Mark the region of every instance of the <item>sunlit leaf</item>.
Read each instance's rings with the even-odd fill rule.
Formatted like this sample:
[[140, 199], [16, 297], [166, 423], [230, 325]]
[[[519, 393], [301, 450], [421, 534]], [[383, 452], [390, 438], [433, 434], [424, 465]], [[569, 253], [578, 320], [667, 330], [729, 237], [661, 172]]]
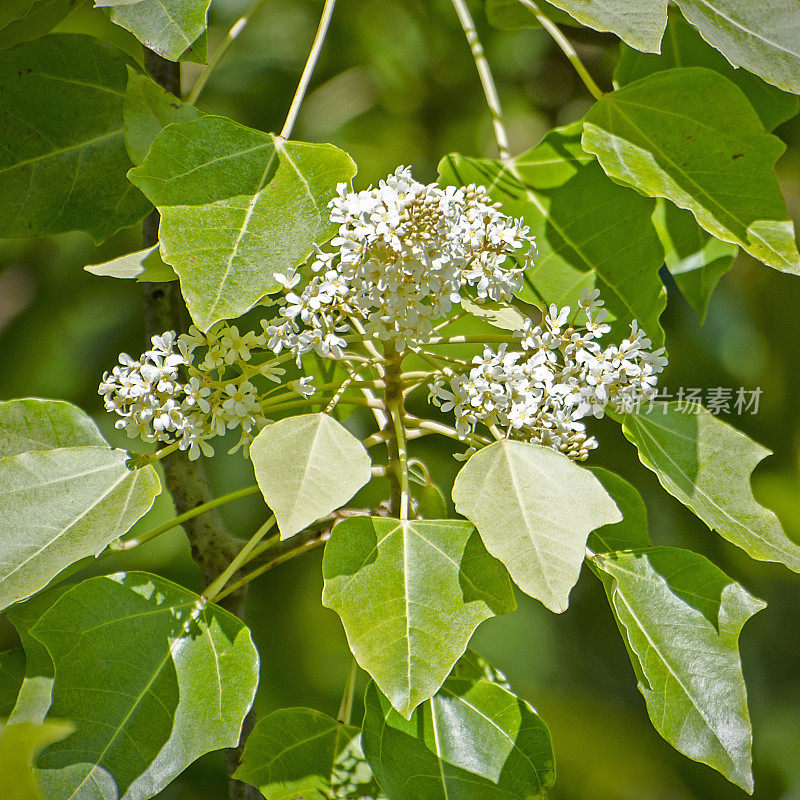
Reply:
[[663, 263], [663, 250], [652, 223], [654, 202], [609, 180], [592, 155], [584, 152], [580, 145], [581, 123], [551, 131], [538, 146], [507, 164], [451, 154], [438, 165], [444, 183], [459, 185], [474, 183], [485, 186], [494, 200], [501, 202], [504, 212], [524, 219], [536, 238], [538, 254], [533, 267], [527, 271], [521, 296], [527, 301], [575, 306], [583, 287], [600, 289], [616, 333], [627, 333], [630, 321], [635, 318], [658, 346], [664, 339], [658, 319], [666, 304], [666, 295], [657, 272]]
[[151, 506], [160, 489], [159, 479], [151, 465], [133, 472], [126, 466], [127, 452], [89, 446], [27, 452], [0, 460], [0, 610], [40, 590], [62, 570], [82, 558], [100, 553], [109, 543], [124, 534]]
[[620, 59], [613, 75], [616, 87], [624, 86], [655, 72], [676, 67], [705, 67], [718, 72], [738, 86], [745, 94], [768, 131], [797, 114], [800, 102], [796, 96], [781, 91], [747, 70], [734, 68], [718, 51], [705, 42], [697, 30], [690, 25], [676, 9], [672, 8], [660, 55], [642, 53], [626, 46], [622, 45]]
[[583, 148], [595, 154], [608, 175], [652, 197], [663, 197], [692, 212], [699, 224], [713, 236], [740, 246], [756, 258], [778, 270], [800, 274], [800, 262], [791, 221], [774, 172], [774, 164], [785, 148], [780, 140], [764, 131], [763, 124], [740, 89], [716, 71], [691, 67], [660, 71], [603, 97], [585, 116]]
[[210, 0], [131, 0], [95, 0], [95, 5], [107, 8], [111, 20], [118, 25], [130, 31], [148, 48], [169, 60], [176, 61], [206, 33], [207, 21], [206, 19]]
[[129, 57], [91, 37], [72, 35], [50, 35], [0, 53], [0, 137], [4, 145], [0, 152], [0, 237], [30, 237], [82, 229], [99, 242], [124, 227], [137, 223], [150, 209], [149, 203], [125, 176], [131, 165], [124, 145], [122, 113]]
[[101, 264], [93, 265], [88, 265], [83, 269], [95, 275], [126, 279], [135, 279], [139, 282], [167, 282], [173, 280], [178, 280], [173, 268], [163, 262], [160, 255], [159, 246], [156, 245], [136, 252], [124, 255]]
[[329, 221], [327, 205], [339, 182], [348, 182], [355, 173], [355, 166], [347, 154], [331, 145], [284, 142], [271, 135], [238, 124], [223, 117], [206, 116], [189, 123], [169, 125], [158, 135], [142, 164], [130, 172], [130, 178], [161, 211], [160, 237], [162, 257], [180, 275], [182, 290], [195, 323], [205, 331], [219, 320], [238, 317], [278, 286], [273, 274], [285, 272], [308, 257], [316, 241], [324, 240], [336, 230]]
[[555, 781], [554, 757], [548, 729], [532, 707], [505, 688], [476, 673], [473, 655], [469, 654], [457, 664], [439, 692], [417, 709], [408, 721], [403, 718], [372, 683], [367, 690], [363, 737], [364, 751], [380, 784], [391, 800], [507, 800], [511, 798], [542, 799]]
[[145, 800], [154, 796], [187, 766], [206, 752], [236, 745], [243, 720], [253, 700], [258, 678], [258, 656], [246, 626], [237, 618], [214, 605], [204, 605], [198, 595], [162, 578], [142, 572], [90, 578], [67, 591], [32, 628], [30, 633], [46, 647], [56, 665], [51, 715], [75, 720], [75, 733], [62, 743], [50, 747], [39, 760], [41, 783], [47, 800], [96, 798], [95, 781], [116, 786], [120, 799]]
[[505, 568], [488, 554], [472, 524], [462, 520], [417, 520], [407, 521], [385, 518], [354, 517], [337, 524], [325, 549], [323, 604], [340, 614], [352, 653], [402, 715], [408, 718], [415, 707], [438, 691], [457, 660], [463, 654], [476, 627], [487, 618], [512, 611], [516, 605]]
[[38, 787], [33, 768], [33, 763], [38, 753], [48, 745], [63, 739], [73, 730], [73, 726], [67, 722], [50, 720], [40, 723], [25, 722], [13, 724], [4, 724], [0, 722], [0, 796], [5, 800], [41, 800], [42, 795]]
[[343, 506], [371, 477], [371, 458], [361, 442], [328, 414], [319, 413], [294, 416], [267, 426], [257, 435], [249, 448], [258, 484], [266, 501], [276, 517], [282, 540], [291, 537], [312, 523]]
[[488, 551], [505, 564], [514, 582], [525, 592], [556, 613], [566, 610], [570, 593], [579, 576], [589, 533], [593, 530], [622, 519], [620, 511], [596, 477], [562, 454], [548, 447], [518, 441], [504, 440], [492, 444], [471, 457], [458, 474], [453, 489], [453, 498], [457, 511], [475, 523]]
[[800, 573], [800, 546], [787, 537], [774, 513], [757, 503], [750, 484], [752, 470], [771, 452], [701, 407], [697, 413], [682, 413], [676, 403], [654, 405], [652, 409], [625, 417], [623, 429], [626, 437], [636, 445], [642, 463], [656, 473], [662, 486], [723, 537], [741, 548], [755, 559], [779, 562]]
[[685, 755], [715, 768], [733, 782], [752, 794], [751, 751], [752, 735], [737, 640], [745, 621], [765, 606], [705, 558], [687, 550], [659, 547], [598, 556], [593, 563], [606, 586], [609, 600], [628, 649], [651, 720], [660, 734]]
[[703, 38], [719, 50], [735, 66], [743, 67], [758, 75], [766, 81], [790, 92], [800, 93], [800, 5], [794, 0], [770, 0], [769, 4], [742, 0], [675, 0], [685, 17], [701, 32]]
[[32, 398], [0, 402], [0, 459], [35, 450], [47, 450], [65, 447], [94, 446], [108, 446], [96, 425], [90, 417], [78, 408], [64, 401]]

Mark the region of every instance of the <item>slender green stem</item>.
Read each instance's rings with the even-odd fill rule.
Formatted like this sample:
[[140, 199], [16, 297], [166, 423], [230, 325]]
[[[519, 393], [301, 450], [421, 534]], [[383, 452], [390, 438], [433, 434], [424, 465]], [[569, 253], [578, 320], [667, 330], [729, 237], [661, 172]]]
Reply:
[[358, 669], [357, 661], [352, 657], [349, 673], [337, 716], [337, 721], [343, 725], [349, 725], [351, 721], [353, 707], [355, 694], [355, 687]]
[[227, 33], [225, 38], [215, 50], [208, 62], [206, 67], [198, 78], [186, 99], [187, 104], [194, 104], [203, 90], [210, 76], [234, 41], [241, 33], [256, 13], [265, 5], [268, 0], [257, 0], [234, 24]]
[[471, 444], [481, 446], [490, 444], [491, 440], [476, 434], [470, 434], [463, 438], [459, 436], [457, 430], [454, 428], [432, 420], [418, 418], [408, 415], [407, 419], [419, 429], [433, 433], [437, 433], [458, 441], [465, 441]]
[[426, 344], [426, 346], [435, 345], [460, 344], [467, 344], [512, 343], [519, 342], [519, 338], [509, 334], [482, 334], [478, 335], [459, 335], [447, 337], [441, 337], [431, 338]]
[[[386, 429], [377, 432], [365, 438], [362, 442], [365, 448], [369, 449], [378, 445], [387, 443], [394, 435], [394, 430]], [[433, 432], [424, 430], [417, 428], [405, 428], [405, 435], [407, 441], [423, 437]]]
[[[265, 409], [271, 411], [282, 411], [292, 409], [324, 404], [324, 399], [316, 398], [311, 398], [266, 405]], [[373, 399], [354, 397], [349, 397], [340, 399], [339, 404], [343, 405], [366, 406], [373, 409], [385, 411], [385, 407], [384, 402], [377, 398]]]
[[118, 540], [109, 545], [109, 551], [120, 551], [135, 548], [180, 525], [210, 510], [249, 495], [258, 493], [260, 488], [256, 485], [252, 485], [221, 496], [200, 505], [147, 532], [136, 538], [125, 540]]
[[447, 327], [451, 324], [464, 317], [468, 315], [468, 312], [464, 311], [460, 311], [433, 328], [433, 331], [437, 332]]
[[223, 589], [231, 578], [241, 567], [245, 563], [252, 552], [275, 524], [275, 517], [271, 516], [246, 543], [224, 571], [208, 586], [203, 595], [208, 603], [220, 598]]
[[290, 138], [295, 123], [312, 75], [317, 63], [329, 26], [335, 5], [336, 0], [325, 0], [319, 25], [306, 63], [280, 135], [279, 139], [286, 140]]
[[567, 58], [593, 97], [599, 101], [605, 94], [594, 81], [572, 45], [553, 21], [547, 17], [533, 0], [517, 0], [529, 10], [541, 25], [550, 35]]
[[301, 540], [296, 547], [283, 551], [264, 564], [248, 573], [225, 589], [219, 592], [216, 598], [217, 602], [242, 588], [256, 578], [264, 574], [273, 568], [298, 556], [323, 546], [327, 541], [330, 535], [330, 531], [323, 531], [318, 533], [312, 538]]
[[500, 158], [504, 162], [511, 161], [507, 131], [504, 124], [502, 110], [495, 83], [472, 17], [465, 0], [451, 0], [471, 50], [492, 119], [494, 133]]
[[395, 401], [390, 408], [397, 445], [398, 457], [398, 467], [401, 490], [400, 520], [408, 520], [410, 491], [409, 486], [408, 463], [407, 447], [403, 419], [402, 401]]
[[153, 453], [147, 454], [132, 454], [129, 460], [129, 466], [133, 468], [137, 469], [162, 459], [179, 449], [180, 442], [174, 442], [157, 450]]

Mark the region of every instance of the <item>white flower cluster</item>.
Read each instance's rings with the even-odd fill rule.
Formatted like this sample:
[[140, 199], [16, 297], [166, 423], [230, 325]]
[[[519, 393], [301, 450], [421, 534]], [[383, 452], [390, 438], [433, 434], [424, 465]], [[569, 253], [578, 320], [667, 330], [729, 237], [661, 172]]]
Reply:
[[634, 320], [629, 336], [618, 345], [601, 346], [599, 340], [611, 329], [604, 321], [607, 315], [597, 289], [584, 294], [579, 306], [587, 313], [586, 327], [575, 328], [570, 322], [571, 308], [551, 305], [540, 326], [527, 319], [523, 329], [516, 332], [522, 349], [509, 351], [504, 344], [496, 352], [488, 347], [474, 359], [469, 373], [449, 374], [449, 389], [442, 374], [430, 386], [430, 399], [444, 411], [454, 411], [458, 434], [464, 439], [474, 432], [477, 423], [504, 429], [506, 436], [550, 446], [577, 460], [585, 460], [590, 450], [598, 446], [596, 438], [588, 436], [583, 419], [590, 415], [602, 419], [607, 407], [623, 412], [633, 410], [655, 391], [658, 375], [667, 363], [663, 348], [651, 352], [651, 342]]
[[[206, 334], [193, 327], [189, 333], [178, 336], [172, 331], [152, 337], [152, 347], [136, 360], [126, 353], [120, 354], [119, 365], [104, 375], [98, 391], [104, 398], [106, 410], [115, 412], [122, 418], [115, 424], [132, 438], [138, 437], [147, 442], [179, 443], [180, 449], [189, 451], [189, 458], [196, 459], [201, 453], [212, 456], [214, 451], [208, 440], [236, 428], [241, 429], [241, 437], [234, 450], [247, 445], [266, 420], [261, 411], [261, 399], [256, 387], [248, 378], [258, 374], [279, 383], [283, 370], [270, 366], [254, 367], [249, 364], [252, 349], [265, 346], [265, 337], [249, 332], [241, 334], [235, 326], [219, 323]], [[199, 347], [205, 350], [203, 359], [194, 364]]]
[[279, 317], [267, 329], [269, 345], [277, 354], [285, 346], [299, 358], [312, 350], [325, 357], [340, 358], [348, 344], [344, 336], [355, 319], [369, 337], [392, 342], [399, 351], [427, 341], [437, 320], [442, 318], [471, 291], [473, 297], [507, 302], [522, 285], [522, 273], [529, 266], [534, 243], [525, 224], [501, 213], [482, 187], [442, 188], [435, 184], [425, 185], [414, 180], [409, 168], [399, 168], [376, 188], [358, 192], [348, 191], [348, 184], [339, 184], [338, 195], [330, 202], [331, 220], [339, 225], [338, 234], [330, 243], [332, 250], [319, 250], [311, 267], [314, 274], [302, 288], [295, 289], [301, 278], [295, 274], [277, 276], [288, 293]]

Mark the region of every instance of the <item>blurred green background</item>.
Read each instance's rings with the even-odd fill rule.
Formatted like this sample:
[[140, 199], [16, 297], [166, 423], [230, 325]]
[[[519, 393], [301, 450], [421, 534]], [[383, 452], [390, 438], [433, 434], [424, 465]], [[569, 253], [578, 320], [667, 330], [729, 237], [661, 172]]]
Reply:
[[[349, 151], [359, 166], [357, 188], [364, 188], [401, 164], [412, 164], [418, 180], [434, 180], [438, 160], [449, 151], [496, 157], [489, 117], [464, 36], [448, 1], [339, 0], [324, 52], [294, 132], [297, 139], [332, 142]], [[598, 581], [585, 571], [565, 615], [555, 616], [521, 595], [518, 613], [484, 623], [473, 646], [508, 674], [516, 690], [540, 710], [553, 731], [559, 780], [551, 797], [578, 800], [720, 800], [744, 796], [715, 773], [678, 755], [652, 731], [629, 663]], [[82, 234], [35, 241], [0, 241], [0, 399], [31, 395], [67, 399], [90, 411], [115, 442], [125, 445], [102, 410], [95, 386], [121, 350], [139, 354], [144, 344], [141, 298], [136, 284], [88, 275], [81, 267], [140, 248], [140, 231], [129, 229], [97, 248]], [[662, 384], [674, 392], [679, 386], [763, 389], [758, 414], [724, 417], [775, 452], [753, 476], [757, 497], [779, 514], [790, 536], [800, 542], [800, 380], [800, 279], [780, 274], [741, 255], [715, 292], [704, 326], [672, 285], [663, 320], [671, 362]], [[612, 468], [632, 481], [645, 495], [654, 542], [692, 548], [708, 556], [770, 606], [744, 628], [742, 654], [754, 726], [756, 800], [800, 800], [800, 658], [799, 639], [800, 578], [781, 567], [753, 562], [714, 534], [662, 490], [612, 423], [591, 424], [602, 443], [591, 462]], [[305, 704], [335, 714], [350, 661], [339, 619], [321, 606], [320, 554], [283, 565], [252, 585], [248, 618], [263, 660], [258, 712]], [[319, 0], [270, 0], [238, 39], [209, 82], [198, 106], [268, 132], [280, 129], [318, 21]], [[498, 84], [515, 153], [534, 146], [549, 128], [580, 118], [592, 100], [559, 52], [541, 29], [501, 33], [487, 26], [480, 2], [471, 3]], [[148, 568], [197, 589], [200, 580], [179, 530], [141, 549], [102, 563], [102, 569]], [[221, 753], [203, 758], [160, 796], [172, 800], [226, 797]], [[608, 89], [619, 49], [615, 37], [575, 28], [567, 31], [598, 82]], [[792, 120], [776, 131], [789, 147], [777, 167], [794, 220], [800, 218], [800, 121]], [[240, 456], [221, 456], [208, 466], [216, 494], [252, 483], [252, 470]], [[210, 35], [211, 51], [250, 3], [242, 0], [212, 0]], [[430, 438], [415, 453], [439, 471], [446, 489], [458, 466], [445, 441]], [[263, 520], [264, 506], [250, 497], [222, 510], [233, 529], [246, 536]], [[170, 500], [164, 496], [142, 525], [147, 528], [171, 515]], [[61, 27], [78, 30], [96, 15], [86, 4]], [[13, 632], [0, 621], [0, 650], [13, 645]], [[201, 67], [184, 65], [184, 88], [189, 88]]]

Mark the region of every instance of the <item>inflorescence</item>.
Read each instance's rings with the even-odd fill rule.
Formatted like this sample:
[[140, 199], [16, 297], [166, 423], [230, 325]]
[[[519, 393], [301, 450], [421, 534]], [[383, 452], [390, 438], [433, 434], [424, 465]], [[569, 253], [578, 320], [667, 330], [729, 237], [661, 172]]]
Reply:
[[[152, 347], [136, 361], [125, 353], [99, 386], [107, 409], [120, 415], [117, 427], [148, 442], [175, 443], [193, 458], [214, 453], [208, 440], [238, 428], [241, 437], [233, 449], [245, 448], [268, 419], [267, 412], [316, 392], [310, 375], [283, 383], [287, 359], [302, 367], [307, 354], [344, 363], [352, 381], [375, 363], [376, 347], [392, 353], [422, 352], [437, 334], [436, 327], [462, 300], [511, 302], [535, 256], [534, 241], [523, 221], [503, 214], [482, 187], [446, 188], [415, 182], [408, 168], [399, 168], [376, 188], [354, 193], [343, 183], [329, 206], [339, 234], [324, 248], [318, 248], [306, 269], [275, 277], [283, 288], [274, 316], [262, 322], [262, 332], [242, 332], [222, 321], [205, 334], [194, 327], [178, 337], [171, 331], [152, 338]], [[587, 434], [583, 418], [603, 416], [607, 406], [626, 412], [652, 394], [666, 360], [633, 321], [630, 335], [618, 345], [601, 346], [600, 339], [611, 330], [597, 290], [584, 295], [575, 314], [553, 305], [542, 313], [540, 325], [529, 319], [496, 351], [487, 346], [465, 371], [445, 366], [433, 372], [429, 400], [455, 415], [457, 436], [470, 440], [479, 422], [497, 434], [553, 447], [581, 461], [598, 442]], [[261, 390], [262, 378], [278, 385]]]

